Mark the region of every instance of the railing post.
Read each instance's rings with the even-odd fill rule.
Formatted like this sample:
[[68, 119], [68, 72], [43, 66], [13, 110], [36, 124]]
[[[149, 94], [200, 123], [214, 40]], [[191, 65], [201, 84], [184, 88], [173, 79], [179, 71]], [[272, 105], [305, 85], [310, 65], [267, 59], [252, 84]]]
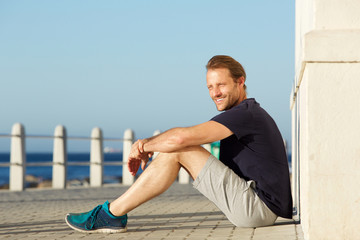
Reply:
[[26, 160], [25, 145], [25, 130], [22, 124], [18, 123], [15, 123], [12, 128], [11, 146], [10, 165], [10, 174], [9, 189], [12, 191], [23, 191], [25, 187]]
[[133, 144], [134, 138], [134, 134], [132, 130], [131, 129], [127, 129], [124, 133], [123, 152], [123, 157], [122, 162], [123, 160], [122, 173], [122, 183], [125, 185], [129, 185], [133, 184], [134, 180], [134, 176], [132, 176], [127, 167], [128, 157], [130, 153], [132, 144]]
[[90, 186], [95, 187], [97, 187], [102, 186], [103, 182], [103, 163], [104, 159], [103, 146], [103, 137], [102, 132], [100, 128], [95, 128], [92, 131], [91, 136], [91, 140], [90, 161]]
[[58, 189], [63, 189], [66, 187], [67, 169], [67, 146], [66, 148], [67, 141], [67, 136], [65, 127], [61, 125], [58, 125], [55, 129], [54, 137], [53, 156], [53, 162], [52, 183], [52, 187]]
[[208, 144], [204, 144], [203, 147], [208, 151], [211, 153], [211, 144], [207, 143]]
[[179, 171], [178, 178], [179, 183], [182, 184], [188, 184], [190, 181], [190, 177], [188, 172], [182, 167], [181, 167]]
[[[155, 130], [153, 134], [153, 136], [159, 135], [161, 132], [160, 130]], [[152, 155], [152, 160], [156, 158], [158, 156], [159, 152], [154, 152], [153, 157]]]

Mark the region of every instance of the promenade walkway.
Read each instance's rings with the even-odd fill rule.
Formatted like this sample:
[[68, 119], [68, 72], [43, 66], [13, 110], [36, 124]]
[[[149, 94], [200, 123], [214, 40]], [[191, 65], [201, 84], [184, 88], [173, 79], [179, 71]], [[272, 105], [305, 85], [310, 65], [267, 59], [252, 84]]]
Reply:
[[83, 212], [91, 209], [107, 200], [113, 200], [128, 188], [121, 185], [111, 185], [98, 188], [72, 188], [64, 190], [44, 189], [29, 189], [23, 192], [0, 191], [0, 239], [129, 239], [133, 240], [140, 239], [153, 240], [167, 239], [176, 240], [184, 239], [188, 240], [192, 239], [201, 240], [205, 239], [238, 240], [260, 240], [264, 239], [289, 240], [303, 239], [301, 227], [293, 221], [279, 218], [274, 226], [259, 228], [235, 228], [214, 205], [194, 189], [191, 184], [182, 185], [175, 183], [169, 190], [162, 195], [148, 202], [129, 213], [128, 232], [116, 234], [85, 234], [76, 232], [67, 226], [64, 219], [67, 212]]

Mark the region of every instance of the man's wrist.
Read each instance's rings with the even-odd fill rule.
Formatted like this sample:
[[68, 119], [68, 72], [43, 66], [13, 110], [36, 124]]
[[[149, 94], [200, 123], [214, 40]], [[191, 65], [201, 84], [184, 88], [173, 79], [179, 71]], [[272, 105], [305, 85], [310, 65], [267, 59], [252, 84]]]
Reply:
[[146, 139], [141, 139], [143, 140], [140, 140], [142, 144], [140, 145], [141, 147], [140, 151], [143, 153], [146, 152], [145, 149], [145, 147]]

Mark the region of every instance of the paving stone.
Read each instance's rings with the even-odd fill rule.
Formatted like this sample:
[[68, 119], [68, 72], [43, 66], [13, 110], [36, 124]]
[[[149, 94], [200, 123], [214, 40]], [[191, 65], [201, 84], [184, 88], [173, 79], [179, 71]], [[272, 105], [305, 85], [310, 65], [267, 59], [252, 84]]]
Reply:
[[160, 196], [146, 203], [129, 213], [128, 232], [115, 234], [85, 234], [77, 232], [68, 227], [64, 221], [65, 215], [69, 212], [81, 212], [88, 211], [107, 200], [112, 201], [126, 191], [127, 187], [120, 185], [109, 185], [98, 188], [72, 188], [63, 190], [47, 189], [31, 189], [21, 192], [0, 191], [0, 211], [2, 215], [0, 222], [0, 239], [120, 239], [147, 239], [198, 240], [234, 239], [239, 240], [246, 239], [304, 239], [300, 225], [296, 225], [294, 221], [279, 218], [275, 226], [264, 228], [238, 228], [232, 225], [226, 218], [223, 213], [218, 210], [216, 206], [205, 198], [190, 185], [183, 185], [175, 183], [170, 189]]

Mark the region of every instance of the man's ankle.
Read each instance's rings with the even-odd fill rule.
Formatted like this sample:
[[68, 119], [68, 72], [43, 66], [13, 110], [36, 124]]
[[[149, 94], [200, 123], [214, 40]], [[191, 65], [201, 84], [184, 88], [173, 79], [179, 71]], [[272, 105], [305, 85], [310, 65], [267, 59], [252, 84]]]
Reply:
[[107, 212], [108, 212], [110, 216], [115, 217], [120, 217], [124, 215], [126, 214], [121, 214], [121, 215], [113, 213], [117, 211], [113, 210], [115, 209], [111, 209], [111, 203], [109, 203], [108, 206]]

